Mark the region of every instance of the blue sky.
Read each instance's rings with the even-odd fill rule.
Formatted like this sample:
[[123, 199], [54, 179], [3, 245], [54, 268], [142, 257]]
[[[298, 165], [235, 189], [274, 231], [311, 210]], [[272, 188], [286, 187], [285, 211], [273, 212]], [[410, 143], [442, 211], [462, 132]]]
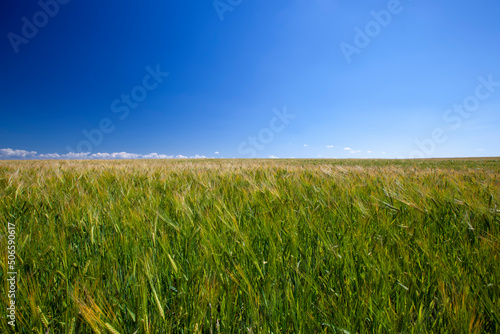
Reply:
[[183, 157], [378, 158], [500, 156], [500, 2], [492, 0], [468, 1], [384, 0], [357, 2], [335, 0], [243, 1], [109, 1], [45, 0], [39, 1], [5, 0], [0, 11], [0, 158], [64, 158]]

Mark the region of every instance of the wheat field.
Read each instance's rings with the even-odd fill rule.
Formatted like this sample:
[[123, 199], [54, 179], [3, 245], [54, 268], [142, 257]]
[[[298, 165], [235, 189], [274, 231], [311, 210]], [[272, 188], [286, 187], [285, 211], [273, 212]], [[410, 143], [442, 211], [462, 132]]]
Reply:
[[[500, 332], [500, 159], [465, 160], [232, 160], [0, 161], [0, 241], [2, 276], [0, 296], [1, 332], [36, 333], [460, 333]], [[15, 331], [7, 323], [7, 223], [14, 224], [16, 229], [17, 310]]]

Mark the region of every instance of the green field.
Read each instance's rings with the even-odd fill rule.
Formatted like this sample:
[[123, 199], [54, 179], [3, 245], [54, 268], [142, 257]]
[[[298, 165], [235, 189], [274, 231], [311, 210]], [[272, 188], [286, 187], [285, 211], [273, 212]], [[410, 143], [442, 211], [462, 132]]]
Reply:
[[20, 333], [414, 333], [500, 332], [500, 159], [449, 160], [214, 160], [54, 161], [0, 161], [0, 248], [1, 252], [0, 333], [14, 332], [7, 322], [8, 222], [15, 225], [16, 267], [18, 278], [16, 301], [16, 331]]

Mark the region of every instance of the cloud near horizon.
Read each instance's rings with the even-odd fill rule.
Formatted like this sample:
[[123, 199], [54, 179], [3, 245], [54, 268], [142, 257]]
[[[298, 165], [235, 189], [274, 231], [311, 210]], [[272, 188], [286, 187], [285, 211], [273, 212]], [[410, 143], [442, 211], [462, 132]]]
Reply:
[[181, 155], [168, 155], [155, 153], [145, 154], [139, 154], [123, 152], [105, 153], [98, 153], [90, 154], [89, 152], [85, 153], [76, 153], [72, 152], [65, 154], [52, 153], [44, 154], [40, 154], [35, 151], [31, 151], [7, 148], [0, 149], [0, 160], [15, 160], [22, 159], [20, 160], [43, 159], [197, 159], [210, 158], [202, 155], [187, 156]]

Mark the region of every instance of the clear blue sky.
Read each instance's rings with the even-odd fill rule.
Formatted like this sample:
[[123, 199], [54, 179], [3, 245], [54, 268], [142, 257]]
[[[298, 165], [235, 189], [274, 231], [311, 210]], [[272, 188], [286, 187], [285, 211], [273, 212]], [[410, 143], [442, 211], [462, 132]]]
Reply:
[[382, 158], [477, 156], [500, 156], [500, 2], [495, 0], [466, 1], [386, 0], [355, 2], [344, 0], [233, 1], [231, 6], [228, 1], [109, 1], [49, 0], [45, 1], [5, 0], [0, 6], [0, 158], [99, 157], [154, 157], [161, 156], [343, 158], [375, 157]]

